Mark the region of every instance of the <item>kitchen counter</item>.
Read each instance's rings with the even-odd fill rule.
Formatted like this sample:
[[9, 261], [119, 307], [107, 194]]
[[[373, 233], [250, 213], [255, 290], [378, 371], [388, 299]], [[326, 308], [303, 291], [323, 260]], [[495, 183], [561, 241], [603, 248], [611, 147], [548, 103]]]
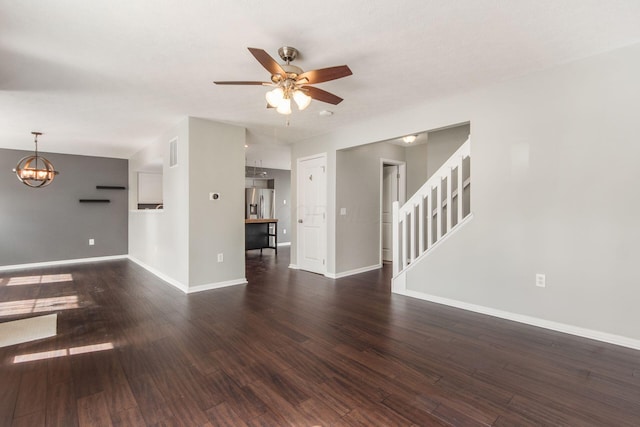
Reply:
[[277, 219], [245, 219], [245, 250], [260, 249], [261, 253], [263, 249], [268, 248], [274, 249], [277, 256]]
[[277, 223], [278, 221], [278, 219], [245, 219], [245, 224], [251, 224], [270, 223]]

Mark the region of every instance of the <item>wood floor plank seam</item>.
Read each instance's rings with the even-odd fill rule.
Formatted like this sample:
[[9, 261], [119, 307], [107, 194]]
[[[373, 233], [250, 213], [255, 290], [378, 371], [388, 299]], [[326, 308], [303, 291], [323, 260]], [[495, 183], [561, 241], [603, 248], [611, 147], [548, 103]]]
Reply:
[[[637, 426], [640, 415], [640, 352], [390, 293], [391, 268], [388, 264], [377, 270], [335, 280], [299, 270], [290, 270], [290, 248], [282, 248], [277, 254], [246, 252], [247, 286], [226, 288], [185, 295], [128, 259], [0, 273], [0, 301], [15, 304], [40, 298], [64, 297], [77, 302], [77, 306], [51, 310], [58, 314], [58, 334], [51, 338], [0, 348], [0, 426], [22, 425], [73, 426], [145, 426], [178, 425], [194, 426], [371, 425], [399, 426], [524, 425]], [[12, 277], [70, 277], [71, 281], [5, 286]], [[0, 323], [25, 316], [0, 312]]]

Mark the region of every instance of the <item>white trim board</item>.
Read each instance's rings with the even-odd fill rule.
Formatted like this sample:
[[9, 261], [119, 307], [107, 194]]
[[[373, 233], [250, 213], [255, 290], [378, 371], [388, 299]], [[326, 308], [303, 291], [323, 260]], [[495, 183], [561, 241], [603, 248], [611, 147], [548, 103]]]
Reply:
[[332, 279], [337, 279], [349, 276], [366, 272], [381, 268], [383, 264], [378, 264], [347, 271], [338, 273], [325, 273], [325, 276]]
[[634, 349], [640, 350], [640, 340], [630, 338], [622, 336], [575, 326], [533, 317], [514, 313], [492, 308], [451, 299], [431, 295], [417, 291], [407, 290], [396, 290], [394, 293], [449, 306], [500, 318], [547, 329], [568, 334]]
[[291, 242], [281, 242], [283, 243], [278, 243], [277, 245], [278, 247], [283, 246], [291, 246]]
[[130, 260], [169, 284], [174, 287], [178, 289], [184, 293], [188, 293], [188, 286], [185, 285], [177, 280], [174, 279], [154, 268], [146, 264], [140, 260], [130, 255], [128, 256], [129, 260]]
[[154, 268], [135, 258], [129, 255], [129, 259], [157, 277], [186, 294], [194, 293], [231, 286], [247, 284], [246, 278], [241, 278], [227, 281], [204, 284], [190, 287], [174, 279]]
[[473, 212], [470, 212], [462, 221], [454, 226], [438, 240], [434, 243], [420, 255], [403, 270], [398, 273], [392, 280], [394, 280], [401, 275], [405, 274], [418, 264], [420, 260], [430, 255], [438, 246], [451, 237], [460, 230], [468, 223], [473, 219]]
[[193, 293], [199, 292], [226, 287], [238, 285], [243, 285], [248, 283], [246, 278], [241, 278], [232, 280], [201, 285], [190, 287], [186, 293], [190, 294]]
[[84, 263], [97, 262], [117, 260], [127, 259], [129, 255], [118, 255], [114, 256], [110, 256], [96, 257], [76, 259], [66, 260], [52, 261], [31, 263], [5, 266], [0, 266], [0, 272], [4, 271], [35, 268], [64, 265]]

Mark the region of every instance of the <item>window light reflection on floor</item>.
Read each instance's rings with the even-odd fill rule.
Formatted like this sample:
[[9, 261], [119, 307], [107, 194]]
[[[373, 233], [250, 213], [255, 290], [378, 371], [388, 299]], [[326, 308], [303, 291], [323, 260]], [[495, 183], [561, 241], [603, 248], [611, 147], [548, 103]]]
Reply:
[[15, 356], [13, 362], [14, 364], [27, 362], [62, 357], [70, 355], [74, 355], [110, 350], [114, 348], [113, 342], [104, 343], [91, 345], [43, 352]]
[[73, 279], [72, 274], [58, 274], [54, 275], [41, 275], [31, 276], [15, 277], [0, 279], [0, 284], [5, 284], [6, 281], [6, 286], [16, 286], [25, 285], [40, 284], [55, 283], [72, 281]]
[[69, 309], [79, 308], [78, 302], [78, 298], [75, 294], [70, 296], [43, 298], [24, 300], [0, 302], [0, 316], [6, 316], [22, 314], [35, 313], [64, 310]]

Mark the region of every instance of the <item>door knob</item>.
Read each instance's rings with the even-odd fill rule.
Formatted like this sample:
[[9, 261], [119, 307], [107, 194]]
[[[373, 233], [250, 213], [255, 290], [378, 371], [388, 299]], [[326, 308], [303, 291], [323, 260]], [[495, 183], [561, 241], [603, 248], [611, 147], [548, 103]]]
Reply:
[[299, 223], [303, 223], [303, 219], [299, 219], [298, 222]]

